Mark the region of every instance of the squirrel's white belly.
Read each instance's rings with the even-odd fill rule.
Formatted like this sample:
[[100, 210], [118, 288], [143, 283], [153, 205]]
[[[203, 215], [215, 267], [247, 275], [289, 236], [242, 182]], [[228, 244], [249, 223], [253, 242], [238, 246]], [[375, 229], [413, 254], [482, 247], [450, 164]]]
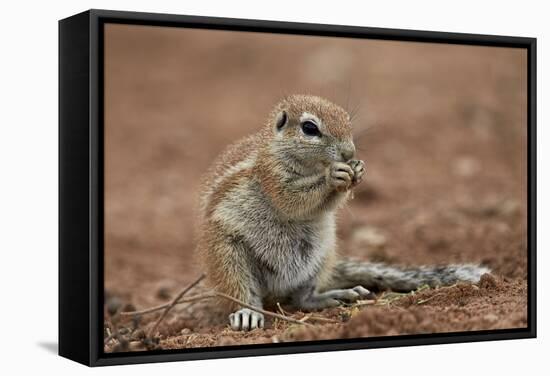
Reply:
[[334, 250], [335, 244], [335, 239], [334, 226], [327, 223], [318, 223], [313, 226], [315, 228], [308, 243], [299, 234], [286, 245], [280, 244], [274, 244], [274, 246], [280, 245], [280, 250], [274, 249], [274, 251], [280, 253], [281, 256], [276, 266], [275, 272], [271, 271], [264, 271], [263, 276], [265, 285], [270, 294], [277, 296], [286, 296], [302, 286], [311, 283], [311, 281], [316, 279], [322, 268], [327, 255]]
[[216, 208], [213, 213], [213, 218], [223, 223], [226, 228], [243, 239], [249, 254], [251, 265], [258, 283], [263, 286], [263, 291], [271, 295], [284, 296], [292, 291], [316, 278], [328, 254], [335, 251], [335, 217], [333, 212], [325, 212], [320, 217], [307, 221], [285, 221], [280, 219], [267, 201], [262, 199], [257, 193], [257, 188], [252, 183], [230, 193]]
[[334, 251], [335, 243], [335, 223], [333, 214], [326, 214], [314, 221], [281, 223], [276, 220], [257, 224], [258, 232], [247, 240], [253, 257], [257, 263], [257, 277], [267, 293], [276, 296], [285, 296], [300, 287], [316, 279], [328, 254]]

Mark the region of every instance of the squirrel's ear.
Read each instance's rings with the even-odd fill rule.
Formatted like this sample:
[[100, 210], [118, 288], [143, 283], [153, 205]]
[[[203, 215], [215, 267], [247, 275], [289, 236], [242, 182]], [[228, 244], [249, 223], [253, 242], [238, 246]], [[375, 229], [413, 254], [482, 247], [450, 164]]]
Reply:
[[281, 130], [285, 125], [287, 123], [288, 117], [286, 111], [282, 110], [277, 116], [276, 119], [276, 128], [277, 130]]

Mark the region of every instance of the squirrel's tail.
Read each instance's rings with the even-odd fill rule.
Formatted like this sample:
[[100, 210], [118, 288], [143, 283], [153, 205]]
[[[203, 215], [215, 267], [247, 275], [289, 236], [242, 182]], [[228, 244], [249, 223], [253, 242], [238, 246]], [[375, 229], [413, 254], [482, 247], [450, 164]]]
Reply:
[[395, 267], [380, 263], [371, 263], [348, 259], [343, 259], [337, 262], [332, 272], [330, 288], [350, 288], [359, 285], [374, 291], [392, 290], [398, 292], [407, 292], [412, 291], [424, 285], [432, 287], [451, 285], [461, 281], [475, 283], [479, 282], [481, 276], [490, 271], [487, 267], [471, 264], [455, 264], [443, 266], [424, 266], [404, 268]]

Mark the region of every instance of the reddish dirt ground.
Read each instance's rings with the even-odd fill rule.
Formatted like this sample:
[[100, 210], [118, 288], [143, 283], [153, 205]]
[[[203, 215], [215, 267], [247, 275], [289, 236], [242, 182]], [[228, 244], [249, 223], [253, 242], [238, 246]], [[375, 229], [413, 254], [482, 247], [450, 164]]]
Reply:
[[[526, 52], [515, 49], [308, 37], [134, 26], [108, 25], [105, 35], [105, 252], [106, 336], [117, 326], [120, 336], [107, 342], [105, 351], [117, 351], [245, 344], [525, 327], [527, 323], [527, 273]], [[201, 271], [194, 260], [194, 212], [200, 176], [226, 145], [260, 128], [272, 106], [283, 94], [308, 93], [324, 96], [348, 108], [359, 108], [354, 126], [359, 157], [367, 162], [367, 175], [348, 207], [339, 214], [339, 253], [361, 259], [404, 265], [437, 264], [466, 262], [483, 263], [493, 271], [478, 285], [459, 285], [401, 295], [380, 292], [376, 303], [342, 307], [316, 313], [307, 319], [308, 327], [269, 319], [265, 329], [244, 333], [233, 333], [226, 324], [212, 321], [213, 308], [200, 303], [191, 307], [177, 306], [160, 325], [153, 341], [142, 340], [159, 314], [146, 315], [137, 323], [109, 315], [109, 309], [141, 309], [168, 302], [184, 286], [195, 280]], [[302, 318], [308, 313], [294, 312], [293, 317]]]

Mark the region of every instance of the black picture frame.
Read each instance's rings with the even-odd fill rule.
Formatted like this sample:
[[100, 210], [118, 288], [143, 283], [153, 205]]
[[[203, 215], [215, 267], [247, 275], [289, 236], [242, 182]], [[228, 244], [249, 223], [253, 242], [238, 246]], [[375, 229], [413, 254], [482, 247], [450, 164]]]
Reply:
[[[529, 338], [536, 336], [536, 38], [359, 27], [175, 15], [101, 10], [90, 10], [59, 21], [59, 355], [90, 366], [232, 357], [388, 347]], [[454, 333], [444, 333], [292, 343], [240, 346], [107, 354], [103, 352], [103, 110], [103, 28], [106, 23], [115, 23], [290, 34], [473, 45], [524, 48], [528, 54], [528, 218], [528, 328]]]

